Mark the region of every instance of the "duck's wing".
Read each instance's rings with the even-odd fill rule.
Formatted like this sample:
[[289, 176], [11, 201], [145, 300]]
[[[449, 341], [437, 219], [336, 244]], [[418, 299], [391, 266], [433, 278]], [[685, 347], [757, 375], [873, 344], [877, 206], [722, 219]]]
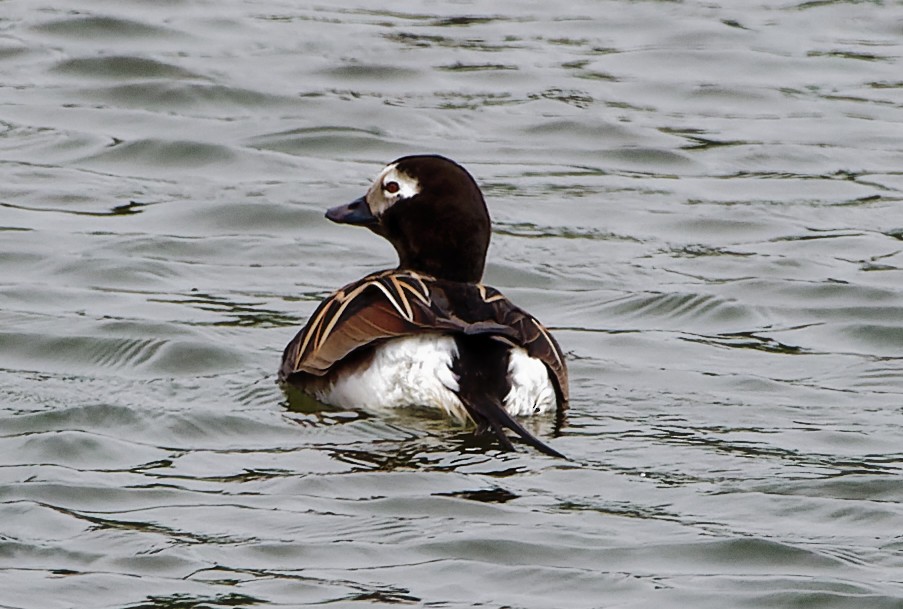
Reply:
[[569, 399], [568, 372], [563, 353], [558, 343], [548, 330], [533, 316], [515, 305], [497, 290], [489, 286], [477, 285], [476, 287], [481, 299], [492, 307], [494, 323], [511, 330], [507, 336], [513, 336], [513, 343], [525, 349], [530, 356], [543, 362], [547, 368], [556, 390], [559, 408], [565, 408]]
[[284, 381], [297, 374], [323, 376], [336, 364], [358, 349], [390, 338], [416, 334], [436, 324], [431, 306], [430, 291], [424, 275], [384, 271], [369, 275], [339, 290], [325, 299], [315, 311], [306, 325], [285, 348], [279, 376]]

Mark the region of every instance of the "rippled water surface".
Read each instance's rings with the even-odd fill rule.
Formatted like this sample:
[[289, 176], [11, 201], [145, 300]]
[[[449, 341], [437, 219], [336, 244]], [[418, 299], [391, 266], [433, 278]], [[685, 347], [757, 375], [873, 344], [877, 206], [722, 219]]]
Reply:
[[[373, 3], [345, 0], [316, 6], [281, 0], [0, 1], [0, 608], [285, 606], [592, 607], [903, 607], [903, 7], [899, 2], [431, 2]], [[328, 224], [322, 210], [360, 195], [385, 162], [415, 151], [445, 153], [470, 169], [486, 191], [495, 227], [486, 280], [548, 323], [569, 355], [573, 401], [559, 435], [552, 419], [530, 422], [538, 435], [574, 460], [568, 463], [527, 450], [507, 454], [469, 430], [413, 411], [387, 416], [318, 407], [274, 384], [281, 349], [328, 291], [396, 261], [391, 247], [366, 231]]]

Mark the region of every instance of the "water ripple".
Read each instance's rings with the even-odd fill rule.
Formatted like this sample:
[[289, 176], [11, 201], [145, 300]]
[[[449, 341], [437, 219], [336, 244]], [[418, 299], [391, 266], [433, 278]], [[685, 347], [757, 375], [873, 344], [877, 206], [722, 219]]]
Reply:
[[[50, 606], [169, 607], [332, 604], [554, 607], [646, 606], [898, 607], [903, 597], [900, 476], [903, 239], [899, 9], [889, 4], [822, 0], [777, 6], [576, 1], [565, 8], [500, 1], [488, 13], [469, 6], [418, 2], [388, 11], [353, 0], [313, 7], [278, 1], [219, 2], [214, 10], [188, 2], [90, 3], [76, 9], [28, 0], [6, 0], [0, 36], [0, 428], [0, 583], [4, 605], [25, 609]], [[503, 454], [491, 438], [412, 409], [387, 414], [329, 408], [274, 383], [282, 347], [330, 290], [395, 262], [393, 248], [366, 231], [328, 224], [323, 209], [359, 197], [386, 160], [418, 151], [443, 153], [463, 163], [482, 185], [496, 226], [485, 278], [552, 328], [567, 354], [573, 397], [565, 418], [539, 417], [528, 425], [573, 458], [565, 463], [526, 450]]]

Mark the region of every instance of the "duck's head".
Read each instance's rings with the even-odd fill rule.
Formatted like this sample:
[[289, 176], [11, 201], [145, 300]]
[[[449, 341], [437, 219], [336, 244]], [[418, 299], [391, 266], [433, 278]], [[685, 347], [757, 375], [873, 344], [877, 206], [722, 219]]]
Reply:
[[389, 164], [382, 170], [365, 195], [347, 204], [331, 208], [325, 214], [333, 222], [364, 226], [385, 238], [393, 245], [399, 256], [399, 268], [419, 271], [439, 278], [467, 282], [479, 282], [482, 276], [491, 230], [488, 212], [481, 192], [472, 176], [462, 167], [449, 159], [436, 155], [404, 156]]

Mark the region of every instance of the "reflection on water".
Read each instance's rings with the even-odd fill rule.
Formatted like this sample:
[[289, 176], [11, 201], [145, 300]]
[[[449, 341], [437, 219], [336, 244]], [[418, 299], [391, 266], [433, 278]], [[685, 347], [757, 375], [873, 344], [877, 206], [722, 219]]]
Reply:
[[[566, 6], [411, 3], [390, 11], [354, 2], [311, 7], [270, 0], [216, 4], [79, 2], [62, 6], [15, 0], [4, 2], [0, 26], [0, 606], [24, 608], [53, 606], [172, 607], [332, 604], [554, 607], [649, 606], [899, 607], [903, 597], [900, 433], [903, 428], [903, 228], [899, 9], [894, 3], [803, 2], [738, 5], [577, 1]], [[323, 209], [358, 196], [385, 161], [416, 152], [439, 152], [465, 163], [484, 187], [496, 223], [486, 280], [552, 326], [569, 358], [573, 397], [566, 421], [529, 420], [530, 429], [575, 460], [567, 463], [529, 452], [499, 453], [493, 439], [414, 409], [390, 415], [330, 409], [274, 383], [281, 349], [328, 291], [394, 262], [393, 251], [376, 237], [326, 223]]]

